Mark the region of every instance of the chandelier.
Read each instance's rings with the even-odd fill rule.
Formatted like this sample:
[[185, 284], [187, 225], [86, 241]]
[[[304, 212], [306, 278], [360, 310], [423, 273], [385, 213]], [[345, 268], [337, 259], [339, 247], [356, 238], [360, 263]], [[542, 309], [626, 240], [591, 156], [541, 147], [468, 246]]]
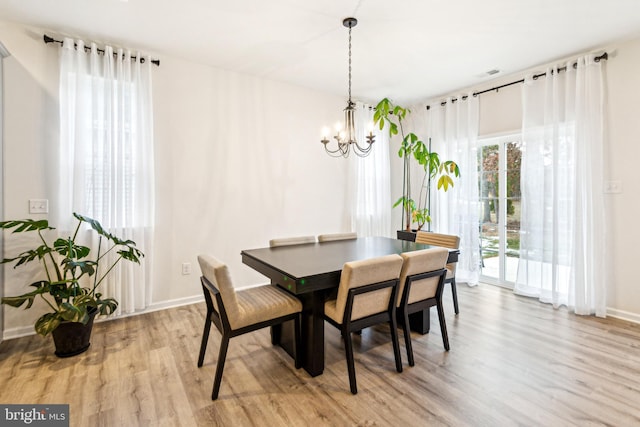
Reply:
[[350, 17], [343, 20], [343, 25], [349, 29], [349, 41], [348, 50], [349, 54], [348, 69], [348, 101], [347, 106], [344, 110], [345, 121], [344, 122], [344, 127], [340, 124], [336, 125], [336, 133], [333, 137], [337, 143], [336, 149], [329, 148], [329, 130], [325, 127], [323, 130], [323, 135], [321, 142], [324, 146], [326, 152], [333, 157], [348, 157], [352, 150], [359, 157], [366, 157], [370, 152], [374, 141], [373, 128], [370, 126], [369, 133], [366, 137], [366, 143], [363, 147], [356, 141], [355, 126], [355, 104], [351, 98], [351, 74], [352, 69], [351, 65], [352, 61], [351, 48], [351, 29], [357, 25], [357, 18]]

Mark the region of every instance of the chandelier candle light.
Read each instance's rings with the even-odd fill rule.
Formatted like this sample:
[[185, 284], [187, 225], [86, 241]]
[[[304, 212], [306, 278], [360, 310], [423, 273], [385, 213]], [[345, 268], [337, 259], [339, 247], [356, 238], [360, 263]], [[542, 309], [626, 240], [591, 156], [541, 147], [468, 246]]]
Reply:
[[357, 25], [357, 19], [351, 17], [343, 19], [343, 25], [349, 29], [349, 55], [348, 94], [348, 100], [347, 107], [344, 109], [345, 121], [344, 129], [339, 122], [336, 126], [336, 134], [333, 138], [337, 141], [337, 148], [333, 149], [328, 148], [329, 141], [329, 130], [325, 127], [323, 130], [323, 136], [321, 141], [327, 153], [334, 157], [348, 157], [351, 150], [359, 157], [366, 157], [370, 152], [374, 141], [373, 128], [373, 124], [369, 126], [366, 144], [364, 147], [358, 144], [355, 133], [355, 104], [351, 98], [351, 73], [352, 69], [351, 65], [352, 61], [351, 48], [351, 29]]

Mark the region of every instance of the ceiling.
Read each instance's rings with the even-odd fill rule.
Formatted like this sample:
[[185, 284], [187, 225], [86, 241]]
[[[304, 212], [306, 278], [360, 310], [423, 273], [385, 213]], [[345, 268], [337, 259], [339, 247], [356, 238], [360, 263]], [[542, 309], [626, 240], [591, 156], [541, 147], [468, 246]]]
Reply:
[[[267, 0], [0, 0], [0, 19], [38, 26], [59, 37], [64, 35], [150, 52], [162, 61], [163, 54], [346, 96], [348, 65], [347, 57], [348, 31], [342, 24], [343, 17], [355, 16], [360, 22], [353, 30], [353, 99], [371, 102], [387, 96], [399, 102], [423, 100], [463, 88], [485, 85], [487, 80], [573, 55], [605, 47], [613, 42], [640, 36], [640, 0], [395, 0]], [[501, 71], [490, 78], [485, 72], [495, 69]]]

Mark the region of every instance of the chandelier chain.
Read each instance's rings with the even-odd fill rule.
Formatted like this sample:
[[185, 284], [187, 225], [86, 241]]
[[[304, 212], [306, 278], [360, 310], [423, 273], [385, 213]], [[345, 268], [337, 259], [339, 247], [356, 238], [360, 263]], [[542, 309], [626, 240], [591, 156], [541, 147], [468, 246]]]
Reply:
[[351, 45], [352, 47], [351, 38], [351, 34], [352, 28], [353, 27], [349, 26], [349, 39], [348, 60], [348, 95], [349, 103], [351, 103], [351, 84], [352, 66], [352, 62]]

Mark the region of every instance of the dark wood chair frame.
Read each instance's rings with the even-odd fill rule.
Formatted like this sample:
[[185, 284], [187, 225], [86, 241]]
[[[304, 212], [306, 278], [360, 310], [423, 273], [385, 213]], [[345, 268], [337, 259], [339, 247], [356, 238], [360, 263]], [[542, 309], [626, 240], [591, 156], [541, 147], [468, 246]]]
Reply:
[[456, 286], [455, 273], [454, 276], [448, 279], [445, 278], [444, 283], [451, 283], [452, 294], [455, 314], [459, 314], [458, 300], [457, 295], [457, 290]]
[[[290, 320], [294, 320], [295, 329], [294, 336], [294, 357], [296, 370], [301, 367], [300, 336], [301, 327], [300, 324], [300, 313], [294, 313], [258, 323], [250, 325], [237, 329], [233, 329], [229, 322], [222, 298], [219, 291], [206, 277], [202, 276], [201, 281], [207, 307], [207, 311], [198, 362], [198, 368], [203, 365], [211, 324], [215, 325], [222, 335], [219, 352], [212, 394], [212, 400], [216, 400], [218, 396], [225, 363], [228, 346], [231, 338], [267, 327], [280, 324]], [[216, 311], [213, 304], [212, 295], [216, 298], [217, 306], [221, 312]]]
[[[342, 336], [344, 340], [351, 394], [357, 394], [357, 387], [351, 333], [356, 333], [365, 328], [379, 324], [388, 322], [390, 325], [390, 332], [392, 341], [397, 372], [402, 372], [402, 364], [397, 333], [396, 310], [395, 306], [397, 290], [399, 279], [392, 280], [361, 286], [349, 289], [342, 324], [339, 324], [332, 319], [325, 315], [325, 319], [331, 324], [340, 330]], [[389, 305], [386, 311], [355, 320], [350, 321], [355, 297], [358, 295], [383, 289], [388, 287], [392, 288], [391, 296], [389, 301]]]
[[[447, 270], [447, 268], [407, 276], [400, 305], [398, 308], [398, 316], [401, 322], [405, 341], [405, 346], [410, 367], [415, 365], [409, 325], [409, 314], [415, 313], [431, 307], [435, 305], [437, 308], [442, 338], [444, 346], [447, 351], [450, 349], [442, 301], [442, 297]], [[440, 276], [435, 296], [409, 304], [408, 303], [412, 282], [436, 276]]]
[[[457, 290], [455, 276], [455, 271], [452, 277], [448, 279], [445, 277], [444, 283], [451, 283], [452, 296], [453, 300], [454, 308], [455, 315], [459, 314], [459, 307], [458, 303]], [[428, 241], [420, 241], [424, 243], [437, 246], [441, 246], [440, 244], [436, 244], [431, 242], [427, 240]], [[446, 247], [452, 249], [457, 249], [457, 247], [453, 247], [448, 245], [446, 246], [442, 245], [442, 247]], [[483, 266], [485, 264], [481, 255], [481, 262]], [[482, 256], [482, 247], [479, 252]], [[453, 237], [455, 236], [450, 236]]]

